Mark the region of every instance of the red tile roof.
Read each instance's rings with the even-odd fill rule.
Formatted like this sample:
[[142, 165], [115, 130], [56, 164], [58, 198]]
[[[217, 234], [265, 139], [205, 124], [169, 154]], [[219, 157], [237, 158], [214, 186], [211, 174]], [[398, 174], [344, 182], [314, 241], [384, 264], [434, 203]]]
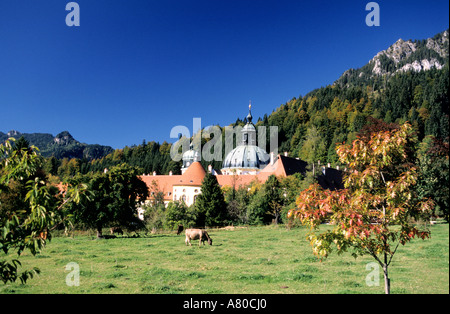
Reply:
[[[160, 191], [164, 192], [164, 200], [168, 201], [172, 200], [173, 186], [201, 186], [203, 180], [206, 175], [206, 172], [200, 162], [194, 162], [189, 167], [182, 175], [155, 175], [141, 176], [141, 179], [148, 185], [150, 192], [154, 181], [156, 183]], [[246, 174], [244, 175], [217, 175], [216, 177], [220, 186], [234, 186], [236, 187], [249, 185], [252, 181], [256, 180], [263, 184], [267, 180], [269, 176], [273, 174], [279, 177], [290, 175], [293, 170], [293, 165], [299, 165], [305, 162], [279, 155], [273, 165], [269, 164], [262, 171], [255, 175]], [[286, 165], [289, 169], [286, 172]], [[300, 166], [296, 167], [300, 170]]]
[[[164, 200], [169, 201], [173, 199], [172, 193], [173, 191], [173, 186], [201, 186], [204, 176], [205, 178], [206, 173], [203, 167], [200, 162], [194, 162], [189, 167], [184, 174], [180, 175], [145, 175], [140, 177], [147, 185], [150, 191], [152, 192], [154, 181], [158, 187], [159, 191], [164, 192]], [[151, 194], [149, 198], [152, 198]]]
[[188, 168], [181, 177], [179, 183], [178, 183], [174, 185], [193, 186], [199, 186], [201, 185], [203, 180], [206, 175], [206, 172], [200, 162], [193, 162]]

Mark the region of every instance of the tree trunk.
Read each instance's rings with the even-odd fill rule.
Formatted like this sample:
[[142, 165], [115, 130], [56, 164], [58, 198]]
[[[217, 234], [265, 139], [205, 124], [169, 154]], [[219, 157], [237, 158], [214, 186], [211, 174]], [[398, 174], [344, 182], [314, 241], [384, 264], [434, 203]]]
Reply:
[[[390, 294], [390, 280], [388, 276], [388, 268], [390, 261], [388, 263], [387, 245], [387, 241], [385, 237], [384, 242], [384, 261], [383, 268], [385, 287], [385, 294]], [[384, 219], [385, 214], [385, 208], [383, 205], [383, 221], [385, 218]], [[383, 226], [385, 222], [384, 220], [383, 224]], [[383, 179], [384, 181], [384, 176]]]
[[102, 231], [102, 227], [100, 226], [101, 227], [97, 227], [97, 239], [99, 239], [103, 238]]
[[388, 257], [386, 252], [384, 255], [383, 273], [384, 273], [385, 290], [385, 294], [390, 294], [390, 280], [388, 276], [388, 263], [387, 259]]
[[385, 289], [385, 294], [390, 294], [390, 278], [389, 280], [388, 275], [387, 266], [385, 266], [384, 268], [383, 266], [384, 273]]

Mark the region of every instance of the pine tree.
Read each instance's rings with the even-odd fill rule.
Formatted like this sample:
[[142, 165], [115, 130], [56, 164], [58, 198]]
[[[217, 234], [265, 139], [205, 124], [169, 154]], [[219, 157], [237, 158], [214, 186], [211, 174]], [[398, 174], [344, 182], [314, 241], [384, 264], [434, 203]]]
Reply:
[[226, 224], [226, 211], [227, 209], [223, 193], [221, 189], [215, 176], [210, 173], [208, 173], [205, 177], [202, 183], [201, 189], [201, 193], [196, 200], [195, 204], [197, 211], [197, 226], [218, 226]]

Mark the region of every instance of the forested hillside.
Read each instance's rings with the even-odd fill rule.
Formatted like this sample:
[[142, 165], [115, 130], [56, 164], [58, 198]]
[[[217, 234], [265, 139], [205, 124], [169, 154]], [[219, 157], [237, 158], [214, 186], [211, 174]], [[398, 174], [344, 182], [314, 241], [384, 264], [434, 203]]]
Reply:
[[279, 127], [279, 150], [290, 152], [294, 156], [310, 162], [319, 160], [333, 163], [337, 161], [335, 150], [335, 144], [354, 140], [357, 132], [365, 125], [369, 116], [389, 123], [393, 122], [400, 123], [408, 121], [418, 130], [420, 139], [427, 135], [431, 135], [443, 139], [448, 139], [449, 130], [448, 115], [448, 76], [448, 62], [441, 71], [434, 69], [427, 71], [402, 73], [395, 75], [387, 81], [385, 87], [374, 90], [372, 86], [354, 86], [343, 88], [332, 85], [313, 91], [303, 97], [294, 98], [289, 102], [279, 107], [270, 115], [263, 118], [257, 125], [275, 125]]

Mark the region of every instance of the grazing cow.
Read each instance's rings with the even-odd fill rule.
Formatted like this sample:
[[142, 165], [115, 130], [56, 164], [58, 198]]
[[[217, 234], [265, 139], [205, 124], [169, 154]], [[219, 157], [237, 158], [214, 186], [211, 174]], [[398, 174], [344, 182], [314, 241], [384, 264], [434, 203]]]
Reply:
[[110, 234], [113, 235], [115, 233], [123, 235], [123, 230], [119, 227], [111, 227], [110, 230]]
[[181, 234], [181, 233], [184, 229], [183, 225], [181, 224], [178, 226], [177, 235]]
[[212, 240], [206, 231], [201, 229], [186, 229], [185, 233], [186, 235], [185, 244], [191, 246], [191, 240], [194, 240], [199, 239], [199, 246], [203, 243], [205, 246], [204, 242], [207, 241], [209, 245], [212, 245]]

